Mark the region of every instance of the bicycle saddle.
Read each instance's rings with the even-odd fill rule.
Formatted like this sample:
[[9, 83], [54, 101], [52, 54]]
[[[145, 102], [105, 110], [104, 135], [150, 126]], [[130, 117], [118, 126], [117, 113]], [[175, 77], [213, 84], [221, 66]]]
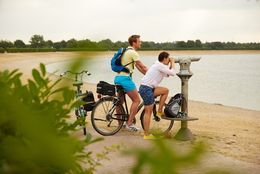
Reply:
[[117, 92], [124, 92], [124, 90], [122, 86], [118, 84], [115, 85]]

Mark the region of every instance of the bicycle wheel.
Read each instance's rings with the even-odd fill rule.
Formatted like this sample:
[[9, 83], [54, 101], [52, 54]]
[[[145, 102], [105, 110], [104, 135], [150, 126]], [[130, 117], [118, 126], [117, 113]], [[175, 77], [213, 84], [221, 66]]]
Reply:
[[[150, 123], [150, 127], [149, 129], [152, 134], [158, 135], [162, 135], [168, 133], [171, 129], [173, 127], [174, 121], [172, 120], [161, 119], [160, 117], [156, 116], [156, 113], [159, 106], [159, 101], [156, 101], [154, 106], [153, 109], [153, 113], [151, 117]], [[142, 128], [144, 129], [144, 108], [143, 110], [140, 117], [141, 121]]]
[[122, 127], [125, 120], [126, 121], [127, 120], [127, 116], [124, 109], [122, 105], [116, 105], [115, 103], [118, 99], [114, 97], [103, 97], [96, 103], [92, 111], [91, 116], [91, 120], [93, 128], [100, 134], [104, 136], [108, 136], [113, 135], [119, 131]]

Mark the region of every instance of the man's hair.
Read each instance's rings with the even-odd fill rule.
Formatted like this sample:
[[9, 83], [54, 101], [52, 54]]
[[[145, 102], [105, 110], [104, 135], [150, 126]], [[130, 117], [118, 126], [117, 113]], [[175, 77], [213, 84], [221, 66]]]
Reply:
[[134, 42], [136, 42], [139, 37], [140, 39], [140, 35], [133, 35], [129, 37], [128, 41], [131, 46], [132, 46]]
[[158, 59], [161, 63], [165, 58], [168, 58], [169, 54], [170, 53], [164, 51], [160, 53], [158, 57]]

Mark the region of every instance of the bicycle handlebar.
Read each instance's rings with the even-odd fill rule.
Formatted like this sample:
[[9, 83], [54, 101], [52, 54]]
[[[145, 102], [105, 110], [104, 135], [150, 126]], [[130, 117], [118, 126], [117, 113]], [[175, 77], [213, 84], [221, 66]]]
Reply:
[[76, 75], [81, 75], [82, 74], [83, 76], [83, 73], [86, 73], [88, 76], [92, 74], [90, 72], [86, 70], [82, 70], [81, 72], [78, 72], [66, 71], [60, 74], [60, 78], [61, 77], [67, 74], [68, 73]]

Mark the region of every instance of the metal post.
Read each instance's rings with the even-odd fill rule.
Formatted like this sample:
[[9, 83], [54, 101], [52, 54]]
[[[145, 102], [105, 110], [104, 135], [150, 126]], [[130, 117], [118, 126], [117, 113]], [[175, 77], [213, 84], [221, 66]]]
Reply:
[[[183, 95], [185, 100], [184, 101], [182, 105], [181, 111], [186, 114], [187, 114], [188, 117], [188, 83], [189, 79], [193, 74], [190, 70], [190, 66], [191, 62], [200, 60], [200, 58], [180, 58], [182, 59], [177, 59], [176, 58], [175, 63], [179, 63], [180, 67], [180, 72], [176, 74], [178, 75], [178, 76], [181, 80], [181, 92]], [[188, 122], [187, 120], [181, 121], [181, 127], [175, 136], [175, 139], [184, 141], [193, 139], [193, 136], [191, 131], [188, 127]]]

